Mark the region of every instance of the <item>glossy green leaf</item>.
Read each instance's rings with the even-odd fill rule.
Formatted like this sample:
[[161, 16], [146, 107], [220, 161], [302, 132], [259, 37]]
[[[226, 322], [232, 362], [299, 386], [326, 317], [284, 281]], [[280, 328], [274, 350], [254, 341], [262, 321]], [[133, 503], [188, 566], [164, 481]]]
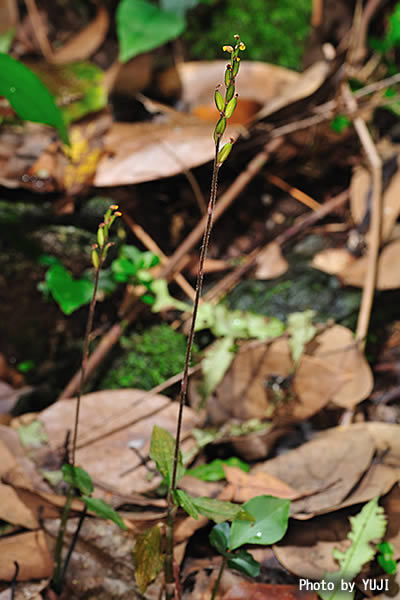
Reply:
[[175, 503], [183, 508], [188, 514], [190, 516], [197, 520], [199, 515], [199, 514], [193, 502], [191, 497], [183, 490], [178, 489], [176, 490], [172, 490], [172, 495]]
[[290, 501], [277, 498], [270, 496], [260, 495], [243, 504], [243, 508], [253, 516], [255, 522], [248, 522], [241, 520], [234, 520], [231, 527], [230, 551], [248, 543], [264, 545], [270, 545], [280, 540], [284, 535], [287, 529], [288, 524]]
[[213, 482], [225, 479], [224, 465], [237, 467], [246, 472], [250, 471], [250, 466], [239, 458], [235, 457], [224, 460], [220, 459], [215, 459], [207, 464], [200, 465], [186, 471], [186, 474], [197, 478], [204, 481], [211, 481]]
[[387, 573], [391, 575], [395, 574], [397, 570], [397, 562], [393, 559], [394, 549], [391, 543], [386, 541], [376, 545], [379, 552], [377, 558], [378, 562], [382, 569]]
[[154, 49], [171, 40], [177, 37], [183, 32], [185, 25], [185, 21], [183, 16], [171, 12], [163, 11], [155, 5], [145, 0], [121, 0], [118, 6], [116, 18], [117, 22], [117, 32], [120, 45], [120, 52], [119, 56], [121, 61], [125, 62], [137, 55]]
[[57, 107], [51, 94], [35, 74], [22, 63], [3, 53], [0, 53], [0, 95], [6, 97], [9, 102], [21, 119], [41, 123], [55, 127], [58, 131], [63, 142], [69, 145], [69, 139], [67, 129], [60, 111]]
[[217, 523], [220, 523], [224, 521], [231, 521], [234, 519], [252, 519], [251, 515], [239, 505], [228, 502], [206, 497], [200, 497], [191, 499], [198, 512]]
[[111, 506], [101, 499], [97, 498], [93, 498], [86, 496], [82, 496], [81, 498], [85, 503], [88, 509], [93, 512], [98, 516], [102, 518], [110, 520], [117, 524], [121, 529], [126, 530], [127, 528], [123, 521], [119, 515]]
[[94, 286], [93, 282], [86, 278], [76, 279], [68, 272], [62, 264], [55, 264], [49, 268], [46, 274], [45, 280], [47, 288], [64, 313], [68, 315], [91, 301], [93, 294]]
[[63, 480], [74, 488], [78, 489], [83, 495], [91, 495], [94, 489], [92, 481], [90, 475], [83, 469], [79, 467], [68, 464], [64, 464], [62, 467]]
[[198, 5], [200, 1], [205, 1], [203, 0], [160, 0], [160, 5], [162, 9], [169, 12], [173, 12], [177, 14], [184, 16], [189, 9], [193, 8]]
[[[166, 481], [169, 488], [172, 486], [173, 467], [175, 448], [175, 439], [169, 432], [156, 425], [153, 428], [149, 454], [151, 459], [155, 462], [158, 470]], [[184, 475], [185, 471], [182, 461], [182, 455], [179, 450], [176, 482]]]
[[251, 577], [256, 577], [260, 574], [260, 570], [261, 566], [259, 562], [255, 560], [249, 552], [244, 549], [240, 549], [238, 553], [234, 556], [228, 560], [228, 564], [229, 568], [234, 569], [243, 573]]
[[163, 566], [164, 557], [162, 553], [161, 536], [160, 528], [156, 525], [137, 536], [134, 551], [135, 573], [135, 580], [141, 594], [144, 594], [149, 584], [157, 577]]
[[209, 538], [211, 544], [220, 554], [224, 554], [229, 547], [230, 533], [230, 525], [226, 521], [215, 525], [212, 529]]

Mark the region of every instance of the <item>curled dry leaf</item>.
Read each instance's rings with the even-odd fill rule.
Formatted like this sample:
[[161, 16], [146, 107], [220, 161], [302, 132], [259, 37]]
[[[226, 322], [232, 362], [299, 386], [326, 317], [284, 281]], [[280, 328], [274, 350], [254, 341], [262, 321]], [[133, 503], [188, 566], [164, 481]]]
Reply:
[[355, 262], [356, 258], [348, 251], [344, 248], [327, 248], [317, 253], [312, 260], [312, 266], [315, 268], [332, 275], [338, 275], [347, 267]]
[[[86, 395], [82, 398], [77, 455], [77, 462], [91, 474], [94, 484], [105, 490], [114, 491], [122, 495], [154, 489], [160, 481], [159, 475], [149, 470], [148, 459], [149, 447], [153, 426], [158, 425], [175, 435], [178, 406], [167, 397], [132, 389], [105, 390]], [[73, 427], [75, 408], [75, 402], [69, 399], [56, 402], [40, 414], [40, 420], [46, 431], [50, 446], [53, 450], [61, 448], [68, 429]], [[194, 445], [189, 436], [192, 428], [199, 425], [199, 419], [191, 409], [185, 407], [183, 423], [183, 451]], [[140, 457], [147, 461], [145, 467]], [[149, 473], [155, 476], [149, 481]]]
[[295, 500], [305, 495], [305, 492], [298, 492], [286, 483], [274, 476], [266, 472], [247, 473], [236, 467], [224, 465], [224, 469], [226, 476], [228, 482], [232, 488], [233, 493], [232, 498], [232, 502], [242, 503], [247, 501], [258, 495], [270, 495], [284, 499]]
[[[378, 260], [376, 289], [381, 290], [398, 289], [400, 286], [399, 253], [400, 253], [400, 239], [391, 242], [382, 249]], [[358, 287], [362, 287], [363, 285], [368, 266], [368, 257], [364, 256], [359, 259], [348, 266], [338, 274], [342, 282], [346, 285], [350, 285]]]
[[28, 581], [34, 579], [39, 579], [51, 576], [54, 568], [52, 556], [48, 548], [45, 535], [43, 531], [33, 531], [0, 539], [0, 580], [9, 581], [13, 579], [15, 571], [14, 561], [19, 563], [18, 581]]
[[288, 263], [282, 253], [280, 245], [275, 242], [270, 242], [258, 255], [256, 261], [255, 278], [260, 279], [274, 279], [284, 274], [288, 268]]

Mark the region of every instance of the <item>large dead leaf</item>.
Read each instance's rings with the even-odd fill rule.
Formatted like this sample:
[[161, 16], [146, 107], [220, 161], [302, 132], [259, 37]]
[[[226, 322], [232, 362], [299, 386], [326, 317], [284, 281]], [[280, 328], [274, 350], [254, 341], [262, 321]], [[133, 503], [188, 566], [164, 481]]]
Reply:
[[222, 600], [243, 600], [249, 598], [253, 600], [284, 600], [317, 600], [318, 596], [315, 592], [300, 590], [298, 585], [282, 585], [261, 583], [242, 580], [234, 585], [223, 595]]
[[[90, 473], [95, 484], [104, 489], [123, 494], [134, 492], [143, 492], [154, 488], [160, 480], [159, 476], [149, 479], [149, 470], [143, 464], [143, 460], [130, 448], [135, 447], [141, 456], [148, 460], [149, 444], [154, 424], [163, 427], [175, 435], [178, 404], [164, 396], [156, 394], [147, 394], [139, 390], [123, 389], [119, 390], [103, 390], [82, 397], [78, 441], [77, 462]], [[51, 448], [55, 450], [61, 448], [67, 432], [73, 427], [76, 401], [69, 399], [59, 401], [41, 413], [40, 420], [45, 428]], [[183, 439], [188, 438], [193, 427], [199, 424], [198, 418], [191, 409], [185, 407], [182, 433]]]
[[[376, 288], [382, 290], [396, 289], [400, 287], [400, 271], [398, 267], [400, 252], [400, 240], [398, 239], [385, 246], [381, 252], [378, 260]], [[368, 257], [365, 255], [348, 266], [338, 274], [344, 284], [359, 287], [363, 286], [365, 277], [368, 267]]]
[[37, 513], [27, 507], [25, 503], [20, 499], [16, 491], [11, 486], [1, 483], [0, 484], [0, 519], [9, 523], [23, 527], [27, 529], [36, 529], [40, 526], [37, 517]]
[[52, 557], [47, 546], [45, 535], [43, 531], [34, 531], [0, 539], [0, 579], [4, 581], [10, 581], [14, 578], [15, 568], [14, 562], [17, 562], [19, 566], [18, 581], [27, 581], [33, 579], [38, 579], [52, 576], [54, 566]]
[[265, 472], [247, 473], [238, 468], [224, 465], [224, 469], [228, 483], [232, 489], [232, 496], [231, 500], [238, 503], [243, 503], [259, 495], [271, 495], [280, 498], [294, 500], [307, 494], [303, 492], [298, 492], [280, 479]]

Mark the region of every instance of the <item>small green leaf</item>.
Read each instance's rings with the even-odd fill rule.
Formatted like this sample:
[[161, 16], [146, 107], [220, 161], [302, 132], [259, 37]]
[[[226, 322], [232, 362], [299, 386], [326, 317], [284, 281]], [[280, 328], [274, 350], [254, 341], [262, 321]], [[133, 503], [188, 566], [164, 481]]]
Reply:
[[202, 395], [206, 398], [211, 394], [222, 380], [225, 374], [232, 362], [235, 354], [235, 348], [234, 339], [231, 337], [223, 337], [225, 338], [218, 339], [206, 350], [205, 355], [202, 361], [202, 371], [204, 378], [201, 387]]
[[84, 469], [68, 464], [64, 464], [62, 467], [63, 480], [74, 488], [78, 489], [82, 494], [87, 495], [91, 495], [94, 489], [92, 481], [90, 476]]
[[218, 524], [213, 527], [209, 536], [209, 539], [212, 546], [215, 547], [220, 554], [224, 554], [229, 547], [230, 533], [230, 525], [225, 521]]
[[377, 559], [379, 564], [383, 570], [387, 573], [391, 575], [395, 574], [397, 570], [397, 562], [393, 558], [394, 550], [393, 545], [386, 541], [377, 545], [377, 548], [380, 554], [378, 554]]
[[313, 325], [312, 321], [316, 313], [312, 310], [308, 310], [301, 312], [291, 313], [288, 317], [288, 325], [287, 330], [290, 336], [289, 343], [294, 362], [297, 362], [303, 354], [306, 344], [311, 341], [317, 332], [317, 328]]
[[155, 5], [145, 0], [121, 0], [118, 6], [116, 18], [117, 22], [117, 32], [120, 45], [120, 50], [119, 57], [121, 62], [125, 62], [137, 55], [154, 49], [171, 40], [179, 36], [183, 31], [185, 27], [185, 20], [183, 16], [161, 10]]
[[261, 566], [259, 562], [255, 560], [249, 552], [244, 549], [240, 549], [238, 553], [234, 556], [228, 560], [228, 564], [229, 568], [237, 570], [251, 577], [256, 577], [260, 574], [260, 570]]
[[86, 496], [82, 496], [81, 498], [85, 503], [88, 509], [93, 512], [98, 516], [112, 521], [118, 525], [121, 529], [126, 530], [127, 528], [123, 521], [119, 515], [111, 506], [101, 499], [97, 498], [93, 498]]
[[151, 290], [155, 295], [155, 301], [152, 307], [152, 312], [156, 313], [168, 309], [175, 308], [182, 311], [187, 311], [191, 312], [192, 308], [191, 306], [174, 298], [169, 294], [167, 281], [163, 279], [158, 279], [153, 281], [151, 285]]
[[284, 535], [287, 529], [288, 524], [290, 501], [277, 498], [270, 496], [260, 495], [243, 504], [243, 508], [253, 516], [254, 522], [250, 522], [234, 520], [231, 529], [230, 550], [233, 550], [247, 543], [266, 545], [272, 544], [280, 540]]
[[40, 421], [35, 421], [25, 426], [23, 425], [18, 428], [18, 434], [22, 444], [26, 447], [38, 448], [39, 447], [48, 441], [47, 435]]
[[237, 467], [246, 472], [250, 471], [250, 466], [239, 458], [235, 457], [224, 460], [220, 459], [214, 459], [211, 463], [200, 465], [186, 471], [186, 474], [197, 478], [204, 481], [209, 481], [213, 482], [225, 479], [225, 472], [223, 467], [224, 465]]
[[[175, 449], [175, 439], [169, 432], [156, 425], [153, 428], [149, 454], [151, 459], [155, 462], [158, 470], [166, 481], [169, 488], [171, 487], [172, 483], [173, 469], [173, 465]], [[179, 450], [176, 482], [184, 475], [185, 471], [182, 461], [182, 455]]]
[[12, 44], [15, 34], [15, 29], [16, 28], [12, 27], [7, 30], [4, 33], [0, 34], [0, 52], [6, 53], [7, 54]]
[[138, 535], [136, 541], [134, 549], [135, 573], [135, 579], [141, 594], [144, 594], [149, 584], [157, 577], [163, 566], [164, 558], [161, 549], [161, 532], [159, 527], [156, 525]]
[[178, 489], [176, 490], [172, 490], [172, 495], [175, 503], [180, 506], [192, 517], [197, 520], [199, 515], [198, 511], [192, 501], [192, 498], [183, 490]]
[[59, 305], [61, 309], [65, 314], [69, 315], [82, 306], [89, 303], [92, 299], [94, 287], [93, 282], [86, 278], [76, 279], [68, 272], [62, 264], [55, 264], [48, 269], [45, 279], [47, 287], [54, 299]]
[[330, 124], [330, 128], [336, 133], [340, 134], [346, 130], [349, 126], [351, 123], [351, 121], [347, 116], [339, 114], [333, 118]]
[[239, 505], [228, 502], [206, 497], [200, 497], [191, 499], [198, 512], [217, 523], [220, 523], [224, 521], [231, 521], [234, 519], [252, 519], [251, 515]]
[[62, 115], [50, 93], [35, 74], [28, 68], [24, 64], [5, 54], [0, 52], [0, 95], [6, 97], [13, 108], [20, 117], [25, 120], [41, 123], [55, 127], [58, 131], [63, 142], [69, 145], [69, 139], [67, 130]]

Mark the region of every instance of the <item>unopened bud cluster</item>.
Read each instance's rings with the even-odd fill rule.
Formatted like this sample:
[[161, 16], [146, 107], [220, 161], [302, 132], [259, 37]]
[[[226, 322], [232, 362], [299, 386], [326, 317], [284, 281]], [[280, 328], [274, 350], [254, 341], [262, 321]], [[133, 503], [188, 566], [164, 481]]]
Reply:
[[111, 205], [104, 215], [104, 220], [99, 226], [97, 232], [97, 243], [92, 245], [92, 251], [91, 253], [92, 263], [95, 269], [100, 269], [102, 264], [106, 257], [108, 249], [114, 244], [108, 241], [110, 228], [117, 217], [121, 216], [121, 212], [119, 212], [118, 205]]
[[[226, 128], [227, 120], [233, 115], [237, 105], [237, 95], [235, 92], [235, 80], [239, 70], [240, 59], [239, 52], [245, 50], [246, 46], [240, 39], [239, 35], [234, 36], [236, 42], [235, 46], [227, 45], [223, 46], [223, 50], [229, 52], [231, 56], [230, 63], [227, 65], [225, 73], [225, 93], [223, 97], [219, 88], [223, 87], [219, 85], [215, 92], [215, 100], [216, 106], [220, 114], [220, 117], [214, 131], [214, 140], [217, 145], [224, 134]], [[232, 148], [232, 139], [218, 152], [217, 161], [219, 167], [225, 161]]]

